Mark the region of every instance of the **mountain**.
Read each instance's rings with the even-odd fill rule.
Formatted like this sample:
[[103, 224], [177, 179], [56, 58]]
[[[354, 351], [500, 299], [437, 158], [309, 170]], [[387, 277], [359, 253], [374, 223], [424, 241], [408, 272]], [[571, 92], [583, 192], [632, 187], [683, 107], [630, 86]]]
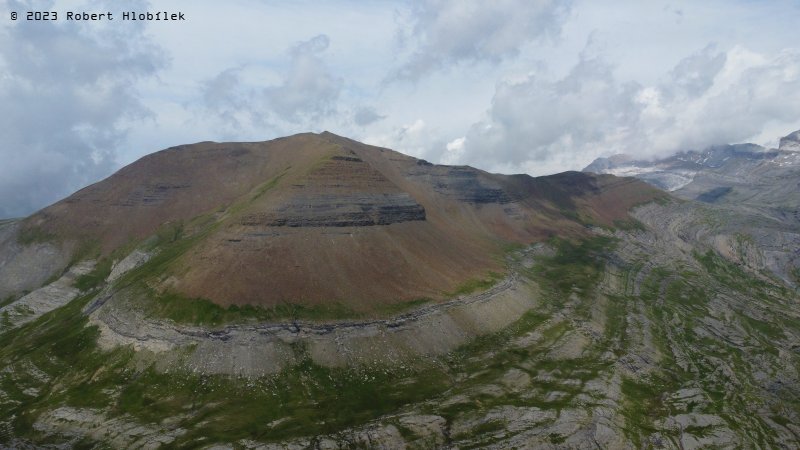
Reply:
[[[542, 177], [491, 174], [466, 166], [442, 166], [326, 133], [309, 133], [258, 143], [200, 143], [172, 148], [146, 156], [104, 180], [26, 218], [0, 224], [0, 447], [19, 448], [734, 448], [792, 448], [800, 446], [800, 227], [791, 207], [797, 196], [792, 134], [777, 151], [750, 146], [722, 146], [661, 161], [643, 162], [617, 157], [593, 163], [594, 170], [682, 176], [690, 180], [669, 194], [633, 177], [574, 172]], [[728, 186], [730, 191], [697, 199], [709, 190]]]
[[290, 303], [308, 307], [334, 303], [357, 312], [372, 313], [380, 307], [425, 298], [440, 300], [463, 284], [503, 268], [497, 257], [508, 243], [528, 243], [556, 233], [567, 237], [587, 234], [582, 224], [566, 219], [564, 214], [578, 214], [601, 225], [625, 218], [627, 207], [659, 194], [632, 181], [574, 173], [542, 179], [494, 175], [470, 168], [437, 166], [389, 150], [371, 147], [327, 133], [298, 135], [268, 142], [226, 144], [204, 143], [179, 147], [152, 154], [26, 219], [19, 225], [22, 236], [49, 237], [65, 255], [58, 270], [63, 270], [66, 261], [87, 256], [108, 257], [127, 246], [167, 232], [193, 241], [160, 267], [156, 290], [166, 289], [188, 297], [208, 299], [219, 305], [256, 305], [268, 307]]
[[[637, 160], [624, 155], [616, 155], [609, 158], [599, 158], [585, 168], [584, 172], [611, 174], [636, 177], [657, 187], [671, 192], [681, 198], [709, 203], [735, 205], [746, 204], [770, 215], [782, 216], [787, 208], [796, 210], [800, 206], [797, 177], [800, 173], [800, 130], [780, 139], [779, 149], [769, 149], [753, 144], [742, 144], [713, 146], [701, 151], [684, 151], [663, 159], [649, 161]], [[777, 208], [778, 211], [769, 212], [769, 208]]]

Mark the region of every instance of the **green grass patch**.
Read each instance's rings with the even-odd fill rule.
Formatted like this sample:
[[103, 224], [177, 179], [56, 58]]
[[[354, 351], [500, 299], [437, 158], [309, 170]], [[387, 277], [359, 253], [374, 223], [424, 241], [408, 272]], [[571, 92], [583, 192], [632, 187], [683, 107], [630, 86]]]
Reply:
[[448, 387], [447, 377], [433, 366], [424, 370], [407, 372], [382, 369], [329, 369], [313, 363], [297, 349], [300, 362], [276, 375], [247, 382], [226, 377], [197, 375], [189, 373], [162, 374], [150, 369], [140, 374], [123, 388], [115, 407], [117, 414], [129, 414], [144, 422], [157, 423], [164, 418], [188, 412], [190, 416], [180, 425], [190, 430], [173, 445], [180, 447], [197, 442], [233, 442], [245, 438], [261, 441], [272, 441], [299, 436], [316, 435], [336, 432], [347, 427], [359, 425], [408, 404], [430, 398]]
[[747, 327], [758, 332], [771, 341], [780, 340], [785, 338], [784, 332], [777, 326], [768, 322], [754, 318], [744, 314], [740, 315], [743, 317]]
[[505, 421], [497, 419], [493, 419], [479, 424], [470, 430], [470, 434], [479, 436], [488, 434], [503, 430], [505, 427]]
[[454, 291], [447, 294], [447, 297], [457, 297], [487, 290], [499, 281], [503, 279], [503, 275], [499, 273], [491, 271], [487, 275], [486, 277], [479, 279], [471, 279], [457, 287]]
[[706, 270], [712, 277], [722, 284], [734, 290], [745, 292], [756, 295], [765, 300], [763, 293], [771, 289], [777, 289], [782, 290], [782, 288], [759, 279], [724, 258], [712, 250], [709, 250], [703, 254], [696, 252], [693, 253], [695, 258]]
[[601, 278], [605, 267], [604, 257], [617, 241], [613, 238], [602, 236], [597, 236], [575, 243], [567, 240], [556, 238], [551, 240], [550, 244], [556, 248], [556, 253], [553, 257], [542, 258], [541, 262], [529, 271], [542, 285], [557, 293], [567, 296], [573, 292], [585, 299], [593, 295], [593, 288]]
[[[97, 327], [86, 327], [86, 317], [82, 315], [81, 309], [92, 297], [84, 296], [31, 322], [0, 336], [0, 364], [3, 368], [0, 380], [5, 392], [10, 382], [11, 386], [35, 388], [36, 395], [25, 397], [21, 403], [3, 405], [0, 409], [0, 421], [10, 422], [15, 435], [21, 437], [34, 437], [32, 425], [41, 411], [63, 405], [107, 406], [108, 397], [104, 401], [94, 389], [95, 377], [102, 368], [110, 378], [114, 373], [113, 362], [117, 357], [127, 361], [126, 349], [104, 354], [96, 349]], [[30, 367], [37, 368], [33, 376], [28, 373]]]
[[700, 437], [704, 437], [710, 434], [713, 430], [713, 426], [704, 426], [688, 425], [683, 431], [689, 434]]
[[92, 271], [87, 274], [78, 277], [74, 284], [75, 287], [84, 292], [91, 290], [102, 285], [112, 270], [112, 262], [111, 258], [102, 258], [95, 266]]
[[599, 343], [604, 349], [611, 349], [618, 356], [622, 356], [628, 346], [627, 318], [629, 309], [628, 305], [629, 299], [624, 296], [607, 296], [606, 319], [604, 330], [603, 340]]
[[376, 315], [380, 317], [391, 317], [415, 310], [423, 306], [434, 303], [433, 299], [425, 297], [418, 298], [408, 301], [376, 306]]
[[0, 308], [1, 308], [10, 304], [22, 297], [19, 295], [11, 294], [4, 298], [4, 299], [0, 300]]
[[288, 320], [308, 320], [312, 321], [337, 320], [357, 318], [363, 315], [337, 302], [329, 302], [319, 305], [311, 305], [283, 304], [268, 308], [258, 306], [246, 305], [241, 306], [235, 305], [224, 307], [202, 298], [190, 298], [174, 292], [166, 292], [159, 294], [152, 294], [147, 304], [147, 311], [152, 317], [165, 318], [172, 320], [178, 323], [195, 324], [214, 326], [231, 323], [283, 321]]
[[645, 225], [640, 221], [631, 217], [624, 219], [617, 219], [613, 221], [614, 228], [625, 231], [646, 231], [647, 229]]
[[790, 275], [795, 282], [796, 283], [800, 284], [800, 267], [795, 267], [790, 270]]
[[[380, 367], [345, 369], [330, 369], [314, 364], [300, 345], [295, 350], [299, 363], [274, 376], [245, 380], [234, 377], [201, 375], [185, 372], [159, 373], [151, 367], [144, 370], [136, 369], [133, 350], [126, 348], [104, 353], [96, 345], [97, 327], [87, 327], [81, 309], [92, 297], [85, 296], [63, 307], [51, 312], [31, 323], [0, 336], [0, 370], [0, 389], [19, 403], [4, 403], [0, 398], [0, 420], [12, 423], [14, 436], [36, 440], [39, 436], [32, 427], [40, 413], [65, 405], [104, 409], [109, 416], [128, 415], [144, 422], [159, 423], [166, 418], [187, 417], [179, 424], [191, 431], [174, 445], [181, 447], [203, 440], [211, 442], [232, 442], [244, 438], [270, 440], [333, 432], [363, 423], [412, 403], [430, 398], [450, 387], [450, 379], [440, 366], [421, 363], [412, 368]], [[32, 366], [44, 375], [25, 375]], [[32, 395], [23, 393], [26, 388], [35, 388], [37, 393]]]
[[769, 418], [780, 425], [785, 427], [791, 423], [792, 423], [792, 421], [786, 417], [781, 415], [770, 415]]
[[665, 384], [658, 379], [638, 380], [630, 378], [622, 378], [621, 391], [624, 397], [622, 413], [625, 418], [625, 424], [624, 431], [626, 435], [634, 444], [635, 448], [642, 448], [645, 436], [658, 431], [653, 425], [654, 420], [664, 415], [664, 405], [663, 400], [666, 393]]
[[280, 180], [284, 177], [288, 170], [287, 168], [280, 174], [263, 183], [255, 188], [252, 196], [250, 201], [254, 201], [261, 197], [266, 193], [276, 187]]
[[46, 231], [40, 227], [34, 226], [22, 226], [17, 235], [17, 242], [22, 245], [30, 245], [38, 243], [42, 243], [53, 242], [57, 240], [56, 236]]

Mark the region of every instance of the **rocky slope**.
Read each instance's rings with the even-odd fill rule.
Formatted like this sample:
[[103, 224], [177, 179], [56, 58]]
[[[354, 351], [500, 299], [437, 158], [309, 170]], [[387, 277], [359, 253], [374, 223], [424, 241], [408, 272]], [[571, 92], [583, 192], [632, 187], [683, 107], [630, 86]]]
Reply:
[[752, 144], [729, 145], [712, 147], [701, 152], [684, 152], [665, 159], [650, 161], [637, 161], [621, 155], [596, 160], [583, 171], [588, 172], [622, 174], [635, 177], [669, 191], [677, 197], [717, 206], [711, 211], [699, 205], [693, 206], [703, 211], [708, 220], [726, 229], [717, 236], [708, 236], [716, 249], [730, 260], [761, 270], [768, 270], [790, 285], [797, 287], [800, 262], [796, 238], [800, 222], [800, 130], [782, 138], [778, 149], [768, 149]]
[[[257, 144], [201, 144], [156, 154], [22, 222], [9, 223], [0, 272], [14, 270], [49, 248], [67, 258], [47, 275], [27, 278], [31, 294], [11, 284], [3, 312], [37, 304], [36, 315], [8, 317], [0, 326], [0, 445], [12, 448], [383, 448], [795, 448], [800, 446], [800, 272], [796, 271], [800, 229], [790, 220], [773, 216], [774, 207], [675, 200], [631, 179], [570, 173], [538, 178], [493, 175], [465, 167], [438, 166], [324, 133]], [[372, 284], [397, 293], [420, 288], [424, 273], [402, 280], [373, 276], [382, 266], [444, 271], [438, 264], [458, 265], [472, 254], [462, 285], [439, 287], [434, 297], [402, 302], [384, 301], [359, 310], [360, 301], [305, 302], [299, 295], [284, 303], [228, 302], [218, 294], [251, 282], [259, 291], [279, 290], [295, 276], [313, 286], [316, 271], [333, 270], [369, 291]], [[241, 178], [193, 179], [212, 175], [204, 159], [241, 168]], [[374, 269], [349, 272], [347, 259], [357, 256]], [[268, 259], [280, 258], [282, 270], [262, 279], [255, 272], [275, 270]], [[80, 216], [105, 211], [131, 211], [131, 216]], [[93, 248], [81, 239], [91, 230], [103, 245]], [[167, 183], [181, 188], [148, 191], [144, 187]], [[279, 164], [258, 167], [259, 157]], [[128, 234], [122, 239], [110, 232], [116, 227]], [[780, 185], [773, 180], [761, 179], [761, 186]], [[222, 192], [198, 195], [210, 186]], [[193, 199], [208, 209], [194, 211]], [[205, 295], [186, 294], [192, 286]]]

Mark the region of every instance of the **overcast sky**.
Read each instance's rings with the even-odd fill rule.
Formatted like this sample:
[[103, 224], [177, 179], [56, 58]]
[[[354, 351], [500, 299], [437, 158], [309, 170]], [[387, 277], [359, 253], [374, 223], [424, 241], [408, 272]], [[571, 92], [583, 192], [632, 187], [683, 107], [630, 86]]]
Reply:
[[[174, 145], [201, 141], [264, 140], [304, 131], [329, 131], [440, 163], [467, 164], [495, 172], [538, 175], [580, 169], [599, 156], [626, 153], [645, 158], [722, 143], [751, 142], [775, 146], [779, 137], [800, 128], [800, 1], [553, 1], [543, 0], [275, 1], [123, 0], [5, 1], [0, 8], [0, 217], [24, 216], [104, 176], [144, 155]], [[184, 12], [184, 22], [123, 22], [120, 15], [126, 10]], [[114, 12], [114, 22], [72, 22], [64, 20], [67, 12]], [[27, 22], [26, 11], [58, 11], [58, 22]]]

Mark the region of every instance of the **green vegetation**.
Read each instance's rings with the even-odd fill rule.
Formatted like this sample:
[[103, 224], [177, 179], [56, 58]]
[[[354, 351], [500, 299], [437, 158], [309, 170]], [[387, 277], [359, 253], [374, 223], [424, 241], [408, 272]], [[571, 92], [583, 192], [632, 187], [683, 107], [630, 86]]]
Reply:
[[276, 187], [281, 178], [287, 174], [288, 168], [283, 171], [283, 172], [267, 181], [261, 184], [255, 188], [251, 201], [255, 201], [256, 200], [275, 187]]
[[653, 421], [659, 417], [663, 417], [665, 412], [664, 397], [668, 390], [662, 381], [655, 379], [639, 380], [624, 378], [621, 385], [621, 390], [625, 398], [623, 406], [623, 414], [626, 420], [625, 429], [626, 435], [633, 441], [635, 448], [642, 448], [642, 435], [658, 431], [653, 425]]
[[488, 273], [486, 277], [481, 279], [471, 279], [460, 285], [451, 293], [446, 294], [446, 297], [457, 297], [483, 291], [488, 289], [494, 285], [499, 281], [503, 279], [503, 275], [493, 271]]
[[483, 435], [502, 430], [505, 428], [505, 424], [502, 420], [494, 420], [486, 421], [474, 427], [471, 431], [472, 434], [477, 435]]
[[[487, 415], [504, 407], [536, 408], [557, 418], [574, 409], [589, 411], [616, 401], [624, 421], [623, 431], [636, 448], [647, 448], [654, 433], [669, 441], [679, 439], [678, 430], [658, 428], [666, 417], [689, 412], [718, 415], [733, 431], [765, 448], [775, 447], [766, 425], [743, 414], [764, 404], [759, 391], [751, 388], [749, 360], [739, 348], [701, 329], [719, 289], [726, 289], [731, 279], [757, 294], [763, 283], [712, 254], [696, 256], [704, 267], [656, 268], [642, 264], [604, 269], [615, 239], [598, 237], [582, 241], [551, 240], [555, 255], [537, 257], [537, 263], [523, 274], [538, 282], [537, 306], [502, 331], [478, 337], [444, 356], [400, 363], [338, 368], [316, 365], [300, 342], [289, 346], [294, 362], [276, 374], [251, 379], [197, 374], [178, 364], [165, 374], [149, 359], [125, 347], [105, 353], [96, 346], [98, 329], [87, 326], [80, 309], [93, 297], [91, 293], [24, 326], [0, 335], [0, 424], [9, 423], [15, 436], [47, 444], [33, 426], [42, 413], [63, 406], [99, 409], [106, 417], [159, 426], [174, 426], [189, 430], [170, 445], [175, 448], [198, 447], [243, 439], [265, 442], [336, 432], [368, 423], [376, 418], [410, 410], [439, 415], [450, 422], [466, 420], [479, 425], [456, 437], [460, 448], [475, 448], [499, 442], [511, 422]], [[224, 308], [202, 299], [190, 299], [169, 292], [152, 296], [145, 309], [160, 317], [214, 326], [230, 322], [265, 321], [306, 318], [353, 317], [353, 312], [334, 306], [324, 310], [290, 305], [272, 310], [250, 307]], [[158, 274], [158, 269], [183, 254], [187, 241], [202, 238], [203, 226], [174, 224], [159, 235], [158, 245], [164, 255], [123, 278], [132, 288]], [[768, 342], [783, 339], [780, 325], [773, 325], [770, 317], [730, 311], [734, 321], [757, 336], [746, 344], [765, 358], [774, 358]], [[677, 407], [672, 395], [686, 387], [701, 388], [705, 394]], [[387, 307], [382, 313], [392, 314], [428, 303], [426, 298]], [[463, 286], [470, 292], [493, 285], [498, 273]], [[547, 431], [541, 439], [557, 446], [566, 443], [569, 436]], [[773, 407], [770, 418], [778, 424], [789, 424], [794, 418]], [[699, 437], [713, 435], [714, 427], [688, 427], [682, 431]], [[580, 337], [570, 354], [553, 353], [575, 337]], [[615, 372], [622, 364], [634, 364], [634, 371]], [[720, 368], [721, 364], [738, 378], [730, 380]], [[632, 353], [650, 358], [647, 364], [631, 357]], [[414, 431], [398, 426], [403, 436], [410, 438]], [[92, 447], [95, 443], [86, 438], [77, 444]], [[106, 269], [98, 267], [93, 281]], [[592, 323], [603, 323], [596, 333]], [[618, 374], [619, 384], [608, 381]]]
[[[40, 412], [62, 405], [77, 407], [105, 408], [109, 416], [130, 416], [146, 423], [159, 423], [166, 418], [179, 418], [181, 426], [191, 430], [174, 445], [180, 447], [200, 442], [229, 442], [244, 438], [269, 440], [315, 433], [327, 433], [364, 422], [410, 403], [430, 398], [448, 387], [448, 377], [437, 367], [424, 364], [405, 369], [374, 368], [332, 369], [321, 367], [312, 362], [302, 346], [294, 346], [296, 364], [275, 375], [245, 382], [233, 377], [199, 375], [188, 372], [159, 373], [153, 367], [139, 368], [131, 349], [123, 348], [110, 352], [99, 351], [95, 343], [98, 333], [96, 327], [86, 327], [86, 318], [79, 312], [90, 298], [86, 296], [44, 316], [32, 323], [0, 336], [0, 364], [9, 370], [0, 371], [0, 389], [10, 398], [0, 401], [0, 421], [12, 424], [16, 436], [33, 438], [37, 435], [32, 426]], [[33, 369], [38, 376], [24, 375]]]
[[29, 245], [39, 243], [53, 242], [56, 240], [56, 236], [46, 231], [40, 227], [34, 226], [22, 226], [17, 236], [17, 242], [22, 245]]
[[[296, 363], [278, 374], [244, 382], [236, 378], [180, 373], [163, 374], [150, 365], [142, 367], [130, 349], [122, 348], [105, 353], [96, 347], [97, 328], [86, 326], [86, 319], [79, 311], [92, 297], [87, 295], [22, 327], [0, 336], [0, 362], [13, 370], [0, 372], [0, 390], [19, 403], [7, 404], [0, 401], [0, 421], [11, 422], [16, 436], [35, 438], [34, 422], [41, 412], [63, 405], [104, 409], [109, 417], [126, 416], [147, 423], [160, 423], [165, 418], [174, 418], [189, 432], [173, 444], [178, 447], [202, 443], [229, 442], [244, 438], [266, 441], [310, 434], [335, 432], [345, 427], [357, 425], [410, 404], [435, 397], [448, 389], [466, 390], [486, 382], [492, 374], [499, 375], [533, 358], [540, 359], [546, 354], [547, 346], [568, 331], [564, 324], [547, 327], [545, 342], [535, 349], [518, 349], [506, 345], [512, 340], [544, 324], [550, 315], [542, 312], [528, 312], [515, 324], [502, 332], [481, 337], [452, 353], [443, 365], [434, 361], [398, 367], [360, 367], [349, 369], [328, 369], [315, 364], [302, 346], [294, 346]], [[298, 315], [294, 312], [256, 312], [234, 308], [224, 309], [210, 303], [167, 295], [158, 299], [168, 306], [164, 314], [180, 316], [191, 309], [193, 315], [185, 320], [209, 324], [223, 323], [232, 314], [245, 318], [252, 314]], [[590, 359], [560, 363], [544, 359], [540, 370], [557, 370], [579, 379], [589, 379], [601, 367]], [[566, 391], [570, 397], [553, 402], [538, 397], [519, 403], [562, 409], [580, 391], [580, 387], [552, 384], [551, 388]], [[453, 384], [457, 373], [485, 373], [466, 383]], [[521, 402], [511, 397], [486, 400], [480, 409], [510, 401]], [[502, 424], [489, 421], [484, 426], [486, 432], [501, 428]], [[44, 373], [37, 378], [23, 375], [32, 367]], [[460, 414], [452, 407], [447, 414]]]
[[333, 320], [358, 318], [360, 314], [337, 302], [329, 302], [324, 304], [308, 306], [293, 304], [283, 304], [270, 308], [249, 305], [224, 307], [202, 298], [191, 298], [172, 292], [167, 292], [159, 294], [142, 295], [149, 299], [146, 309], [152, 317], [165, 318], [182, 323], [216, 326], [229, 323], [257, 322], [271, 322], [281, 320]]
[[628, 219], [618, 219], [614, 220], [614, 227], [621, 230], [626, 231], [646, 231], [646, 226], [640, 221], [631, 217], [626, 218]]
[[740, 291], [753, 293], [753, 292], [775, 287], [761, 280], [746, 272], [741, 268], [725, 259], [721, 256], [712, 250], [708, 250], [705, 254], [694, 253], [695, 258], [705, 269], [711, 276], [719, 282]]
[[81, 276], [76, 279], [74, 286], [83, 292], [91, 290], [102, 285], [110, 273], [112, 268], [112, 260], [109, 258], [102, 258], [95, 266], [93, 270], [89, 273]]
[[397, 315], [415, 310], [425, 305], [433, 303], [434, 299], [424, 297], [413, 300], [383, 305], [379, 306], [376, 312], [376, 317], [392, 317]]
[[549, 242], [557, 251], [553, 257], [543, 259], [541, 263], [529, 272], [538, 281], [551, 290], [567, 296], [573, 291], [583, 298], [592, 295], [591, 288], [600, 280], [605, 266], [603, 256], [616, 244], [613, 238], [602, 236], [598, 236], [575, 243], [562, 239], [553, 239]]
[[0, 300], [0, 308], [1, 308], [8, 305], [21, 298], [21, 296], [12, 294], [13, 295], [9, 295], [2, 300]]
[[796, 267], [792, 269], [791, 268], [790, 274], [796, 283], [800, 284], [800, 267]]
[[165, 417], [186, 416], [181, 425], [191, 430], [174, 444], [179, 447], [194, 442], [229, 442], [244, 438], [270, 440], [313, 434], [334, 432], [342, 428], [359, 424], [413, 402], [422, 400], [445, 388], [445, 378], [434, 368], [419, 372], [358, 369], [330, 369], [319, 366], [310, 361], [302, 348], [295, 348], [299, 363], [276, 375], [245, 383], [239, 380], [216, 376], [201, 376], [190, 374], [161, 374], [150, 368], [140, 374], [122, 389], [114, 411], [120, 414], [129, 414], [144, 422], [157, 423]]

